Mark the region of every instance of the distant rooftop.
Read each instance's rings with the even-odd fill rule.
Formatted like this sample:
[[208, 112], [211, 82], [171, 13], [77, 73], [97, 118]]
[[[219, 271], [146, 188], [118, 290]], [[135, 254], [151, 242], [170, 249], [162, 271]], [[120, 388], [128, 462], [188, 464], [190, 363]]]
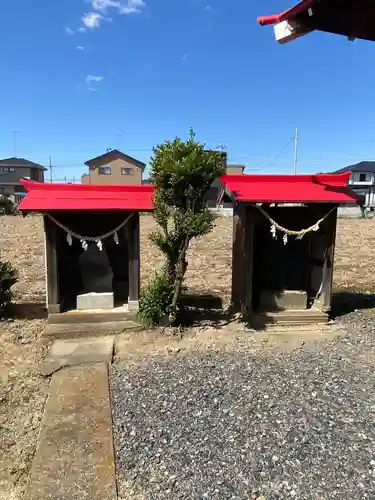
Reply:
[[350, 165], [334, 172], [335, 173], [343, 173], [351, 171], [352, 172], [368, 172], [375, 173], [375, 161], [363, 161], [356, 164]]
[[85, 162], [85, 165], [91, 168], [95, 168], [115, 159], [120, 158], [133, 164], [139, 167], [143, 170], [146, 166], [146, 164], [120, 151], [116, 149], [107, 151], [101, 155], [89, 160]]
[[230, 163], [232, 164], [227, 164], [227, 169], [238, 168], [242, 168], [242, 170], [246, 169], [244, 164], [236, 164]]
[[0, 166], [3, 167], [23, 167], [30, 168], [48, 170], [43, 166], [41, 165], [25, 159], [16, 157], [10, 157], [12, 158], [1, 159], [0, 162]]

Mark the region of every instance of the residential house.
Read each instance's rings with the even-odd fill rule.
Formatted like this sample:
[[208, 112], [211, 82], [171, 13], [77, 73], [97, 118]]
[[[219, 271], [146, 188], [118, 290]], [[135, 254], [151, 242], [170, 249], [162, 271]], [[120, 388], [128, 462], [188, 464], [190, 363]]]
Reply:
[[44, 173], [47, 169], [41, 165], [25, 159], [13, 157], [14, 158], [0, 159], [0, 189], [10, 195], [13, 201], [20, 201], [16, 199], [19, 198], [25, 193], [25, 189], [20, 180], [24, 178], [40, 182], [44, 182]]
[[[209, 190], [206, 195], [207, 204], [211, 208], [233, 208], [233, 202], [231, 198], [227, 192], [225, 187], [223, 183], [217, 178], [212, 184]], [[226, 164], [226, 174], [243, 174], [246, 165], [236, 164]]]
[[82, 175], [82, 184], [90, 184], [113, 185], [119, 184], [134, 185], [141, 185], [144, 170], [146, 166], [144, 163], [116, 149], [108, 151], [97, 157], [87, 161], [85, 165], [89, 167], [89, 173]]
[[375, 161], [363, 161], [359, 163], [345, 167], [335, 172], [336, 173], [352, 172], [348, 184], [350, 187], [356, 194], [364, 197], [364, 208], [371, 209], [375, 209]]

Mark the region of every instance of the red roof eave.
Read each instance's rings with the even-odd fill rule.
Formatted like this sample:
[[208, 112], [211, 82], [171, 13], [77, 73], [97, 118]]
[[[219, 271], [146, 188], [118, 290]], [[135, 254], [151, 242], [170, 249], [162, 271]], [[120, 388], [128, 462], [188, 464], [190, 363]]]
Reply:
[[153, 211], [153, 204], [154, 186], [150, 185], [120, 185], [68, 184], [40, 183], [23, 179], [21, 182], [28, 192], [18, 207], [21, 212], [44, 212], [60, 210], [117, 210], [140, 211]]
[[261, 16], [257, 18], [259, 25], [267, 25], [276, 24], [283, 21], [288, 20], [294, 19], [296, 17], [301, 13], [306, 12], [317, 0], [303, 0], [293, 7], [281, 13], [275, 15]]
[[330, 203], [339, 204], [358, 203], [359, 198], [347, 185], [350, 175], [350, 171], [342, 174], [293, 175], [225, 175], [220, 179], [231, 193], [236, 201], [255, 203], [261, 202], [266, 203]]

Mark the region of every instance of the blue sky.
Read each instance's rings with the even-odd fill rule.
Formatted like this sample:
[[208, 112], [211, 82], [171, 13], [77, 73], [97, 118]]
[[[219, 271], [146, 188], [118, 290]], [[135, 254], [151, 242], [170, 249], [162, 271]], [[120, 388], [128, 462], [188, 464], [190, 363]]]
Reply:
[[1, 87], [0, 157], [13, 156], [13, 130], [17, 130], [17, 155], [46, 164], [51, 154], [56, 179], [79, 177], [83, 170], [83, 162], [110, 147], [117, 147], [141, 160], [148, 161], [153, 145], [177, 135], [186, 136], [190, 126], [195, 128], [198, 138], [211, 147], [226, 145], [230, 161], [246, 163], [250, 171], [292, 173], [293, 143], [285, 149], [298, 126], [300, 135], [299, 172], [327, 171], [375, 156], [375, 88], [375, 44], [363, 41], [350, 42], [343, 37], [321, 33], [314, 33], [283, 46], [276, 44], [272, 27], [259, 27], [256, 16], [277, 13], [291, 6], [291, 0], [225, 0], [35, 0], [15, 0], [2, 5], [0, 58], [2, 70]]

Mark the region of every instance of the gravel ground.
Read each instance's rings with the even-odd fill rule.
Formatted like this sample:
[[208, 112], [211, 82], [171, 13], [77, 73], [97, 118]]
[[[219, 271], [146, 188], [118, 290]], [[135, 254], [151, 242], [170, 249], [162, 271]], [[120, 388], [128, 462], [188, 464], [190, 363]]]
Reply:
[[355, 312], [339, 320], [348, 333], [338, 338], [314, 344], [306, 343], [289, 352], [268, 344], [251, 349], [221, 350], [208, 350], [167, 357], [151, 357], [138, 363], [119, 365], [114, 370], [112, 388], [114, 407], [114, 423], [120, 499], [260, 499], [265, 500], [289, 498], [322, 500], [327, 499], [375, 499], [375, 322], [371, 312]]

